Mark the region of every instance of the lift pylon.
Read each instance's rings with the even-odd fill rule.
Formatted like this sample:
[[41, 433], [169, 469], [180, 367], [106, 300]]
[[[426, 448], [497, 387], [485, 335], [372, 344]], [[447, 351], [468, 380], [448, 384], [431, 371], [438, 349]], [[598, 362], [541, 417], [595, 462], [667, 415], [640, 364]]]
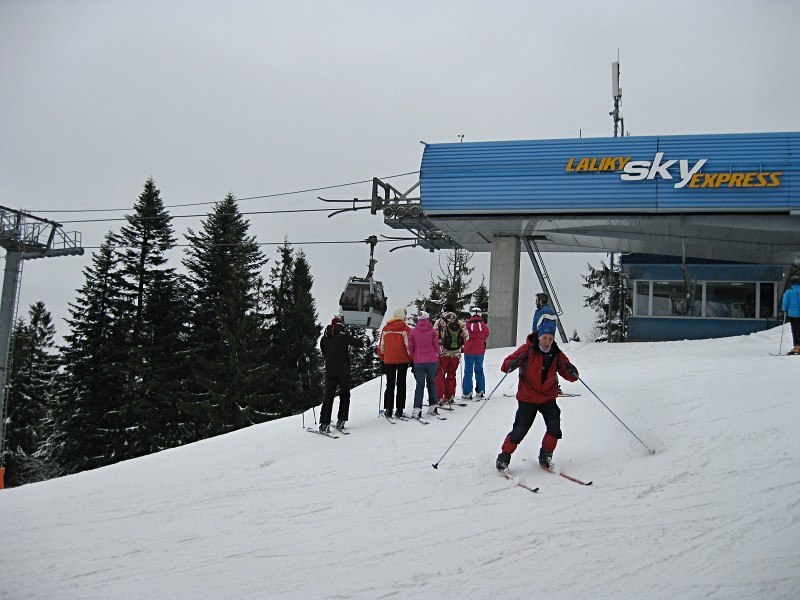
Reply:
[[10, 367], [10, 346], [13, 324], [16, 314], [22, 261], [32, 259], [62, 256], [81, 255], [85, 252], [81, 246], [80, 234], [76, 232], [63, 232], [61, 224], [35, 216], [29, 213], [0, 206], [0, 246], [6, 250], [5, 272], [0, 300], [0, 489], [4, 488], [6, 421], [8, 393], [6, 387], [7, 374]]

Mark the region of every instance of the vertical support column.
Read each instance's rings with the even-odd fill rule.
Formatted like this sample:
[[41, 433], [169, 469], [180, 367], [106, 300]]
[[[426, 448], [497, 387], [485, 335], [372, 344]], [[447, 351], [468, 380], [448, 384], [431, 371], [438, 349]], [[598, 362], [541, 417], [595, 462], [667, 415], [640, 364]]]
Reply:
[[5, 465], [4, 460], [7, 410], [6, 399], [6, 384], [8, 369], [10, 340], [12, 332], [19, 275], [19, 267], [21, 263], [21, 253], [17, 251], [7, 250], [6, 257], [4, 278], [0, 300], [0, 470], [0, 489], [4, 488], [3, 478]]
[[492, 241], [491, 252], [489, 291], [489, 309], [491, 334], [487, 341], [488, 348], [509, 347], [516, 345], [519, 293], [520, 259], [520, 241], [518, 237], [494, 237]]

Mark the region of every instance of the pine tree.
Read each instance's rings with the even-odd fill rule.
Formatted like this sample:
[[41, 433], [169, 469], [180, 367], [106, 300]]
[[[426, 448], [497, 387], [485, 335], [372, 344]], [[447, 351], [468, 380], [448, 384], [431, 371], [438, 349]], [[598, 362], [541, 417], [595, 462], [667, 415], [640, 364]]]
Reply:
[[439, 263], [440, 275], [435, 279], [431, 276], [429, 292], [427, 296], [414, 301], [417, 310], [424, 310], [434, 317], [442, 313], [444, 304], [453, 304], [456, 314], [461, 317], [466, 317], [468, 312], [463, 309], [478, 290], [468, 291], [471, 281], [468, 277], [475, 269], [468, 264], [473, 254], [463, 249], [447, 250], [444, 254], [444, 264], [442, 264], [441, 254]]
[[596, 331], [595, 342], [609, 341], [609, 305], [611, 309], [610, 329], [612, 342], [624, 342], [624, 330], [626, 321], [632, 310], [632, 299], [629, 294], [625, 299], [625, 304], [622, 316], [620, 316], [620, 294], [616, 292], [621, 288], [621, 272], [618, 260], [614, 260], [613, 275], [610, 268], [602, 260], [599, 270], [587, 264], [589, 275], [581, 276], [585, 282], [582, 286], [590, 290], [590, 294], [584, 298], [584, 306], [595, 309], [596, 319]]
[[488, 324], [489, 318], [488, 312], [489, 306], [489, 291], [483, 279], [481, 283], [472, 295], [472, 305], [480, 308], [483, 313], [483, 318]]
[[270, 344], [269, 362], [277, 368], [279, 375], [269, 382], [269, 391], [280, 399], [279, 411], [285, 415], [291, 414], [297, 410], [300, 391], [299, 377], [301, 372], [306, 373], [309, 364], [313, 386], [303, 391], [307, 402], [315, 402], [321, 395], [320, 386], [321, 376], [320, 372], [321, 356], [317, 343], [321, 330], [317, 322], [317, 313], [311, 290], [313, 282], [309, 266], [302, 251], [295, 257], [294, 250], [286, 239], [284, 244], [278, 248], [279, 257], [270, 272], [270, 279], [264, 291], [265, 300], [268, 308], [268, 328]]
[[187, 344], [187, 355], [192, 366], [188, 397], [180, 406], [181, 410], [192, 416], [196, 438], [203, 438], [264, 421], [274, 416], [273, 399], [266, 392], [266, 381], [275, 377], [276, 372], [267, 361], [268, 342], [263, 313], [259, 311], [258, 301], [259, 271], [267, 261], [253, 237], [249, 235], [249, 222], [242, 217], [233, 194], [228, 194], [223, 201], [217, 203], [197, 235], [190, 228], [187, 238], [190, 243], [184, 263], [188, 271], [191, 290], [191, 326]]
[[36, 455], [45, 438], [44, 422], [47, 412], [47, 406], [53, 393], [54, 377], [58, 367], [56, 355], [51, 352], [54, 346], [55, 327], [50, 313], [46, 310], [43, 302], [38, 302], [30, 306], [28, 323], [21, 320], [16, 324], [12, 341], [13, 353], [7, 385], [9, 394], [8, 399], [8, 411], [7, 446], [5, 454], [6, 474], [6, 486], [11, 487], [47, 479], [49, 471], [45, 462]]
[[140, 456], [179, 444], [186, 437], [189, 425], [177, 406], [184, 399], [188, 368], [183, 351], [188, 327], [187, 285], [174, 269], [167, 267], [166, 253], [176, 245], [171, 220], [153, 180], [148, 179], [131, 215], [126, 215], [127, 223], [113, 239], [123, 249], [120, 261], [126, 305], [126, 319], [130, 321], [127, 379], [122, 417], [126, 425], [128, 457]]
[[112, 241], [113, 234], [109, 233], [92, 259], [92, 265], [84, 270], [85, 283], [79, 290], [74, 304], [70, 303], [69, 333], [64, 337], [65, 343], [61, 350], [62, 371], [56, 376], [56, 390], [47, 415], [47, 440], [41, 451], [41, 456], [60, 475], [73, 473], [114, 463], [126, 457], [124, 422], [122, 418], [128, 361], [127, 353], [130, 328], [126, 318], [123, 296], [123, 282], [117, 254]]
[[310, 370], [311, 384], [307, 392], [307, 400], [315, 404], [321, 403], [322, 397], [323, 373], [322, 358], [318, 343], [323, 328], [318, 323], [318, 314], [315, 300], [311, 292], [313, 284], [313, 277], [305, 254], [301, 248], [294, 262], [294, 269], [292, 275], [292, 283], [295, 311], [292, 330], [296, 340], [296, 350], [299, 357], [308, 357], [307, 365]]

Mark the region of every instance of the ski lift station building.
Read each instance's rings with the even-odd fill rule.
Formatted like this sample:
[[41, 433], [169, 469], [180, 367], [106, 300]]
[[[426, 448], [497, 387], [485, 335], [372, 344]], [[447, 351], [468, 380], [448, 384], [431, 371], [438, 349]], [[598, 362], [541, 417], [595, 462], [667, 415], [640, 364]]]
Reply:
[[411, 199], [393, 189], [382, 198], [373, 190], [373, 212], [382, 211], [386, 225], [416, 233], [420, 245], [429, 249], [461, 248], [474, 252], [491, 252], [489, 289], [493, 347], [516, 345], [520, 256], [527, 249], [536, 268], [539, 252], [621, 252], [624, 280], [633, 296], [633, 315], [628, 320], [628, 340], [655, 340], [729, 336], [777, 326], [780, 297], [791, 266], [800, 263], [800, 132], [768, 133], [592, 138], [436, 144], [425, 144], [420, 173], [419, 197]]

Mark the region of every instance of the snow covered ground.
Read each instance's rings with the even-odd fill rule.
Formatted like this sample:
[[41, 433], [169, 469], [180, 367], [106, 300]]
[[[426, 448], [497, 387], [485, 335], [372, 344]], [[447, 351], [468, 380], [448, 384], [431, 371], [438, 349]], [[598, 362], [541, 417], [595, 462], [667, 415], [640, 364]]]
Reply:
[[[595, 483], [588, 488], [540, 470], [535, 462], [544, 425], [538, 420], [511, 462], [513, 474], [541, 491], [535, 495], [498, 476], [493, 464], [512, 422], [517, 401], [502, 395], [515, 385], [511, 374], [486, 404], [472, 403], [428, 425], [377, 419], [380, 379], [354, 389], [349, 435], [333, 440], [304, 432], [300, 415], [91, 472], [0, 492], [0, 598], [70, 599], [459, 598], [523, 598], [794, 599], [800, 595], [800, 357], [775, 357], [782, 331], [774, 331], [720, 340], [627, 344], [572, 343], [563, 347], [586, 383], [656, 453], [652, 455], [578, 382], [563, 387], [582, 396], [560, 399], [564, 437], [554, 456], [565, 472]], [[500, 382], [499, 364], [508, 351], [492, 349], [485, 360], [489, 391]], [[436, 469], [431, 468], [480, 407], [481, 411]], [[313, 425], [312, 410], [306, 412], [304, 425]]]

